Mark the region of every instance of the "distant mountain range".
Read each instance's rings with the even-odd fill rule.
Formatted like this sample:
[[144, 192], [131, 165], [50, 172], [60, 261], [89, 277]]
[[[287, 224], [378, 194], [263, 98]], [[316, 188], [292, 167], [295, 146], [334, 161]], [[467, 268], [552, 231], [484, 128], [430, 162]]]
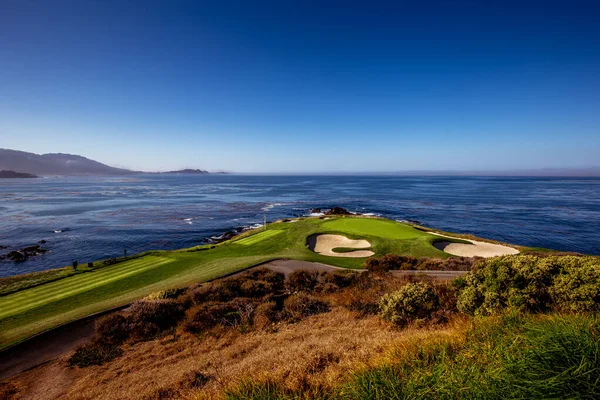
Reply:
[[[9, 178], [21, 173], [41, 176], [64, 175], [124, 175], [142, 172], [112, 167], [81, 156], [61, 153], [37, 154], [14, 150], [0, 149], [0, 168]], [[600, 167], [590, 167], [588, 168], [551, 168], [520, 170], [476, 171], [458, 171], [454, 170], [422, 171], [368, 172], [341, 173], [323, 172], [322, 175], [373, 175], [426, 176], [484, 176], [562, 177], [600, 177]], [[184, 169], [173, 171], [162, 172], [159, 174], [181, 174], [194, 175], [206, 174], [210, 172], [200, 169]], [[228, 172], [216, 172], [223, 175]]]
[[204, 170], [196, 169], [184, 169], [182, 170], [162, 172], [160, 173], [165, 174], [208, 174], [209, 172]]
[[0, 149], [0, 170], [9, 170], [37, 175], [121, 175], [130, 174], [134, 172], [129, 170], [111, 167], [101, 163], [81, 156], [68, 154], [58, 153], [43, 154], [41, 155], [20, 151], [4, 149]]
[[[53, 153], [40, 155], [21, 151], [5, 149], [0, 149], [0, 170], [4, 170], [6, 177], [31, 177], [27, 174], [44, 176], [61, 175], [124, 175], [137, 173], [141, 172], [113, 167], [81, 156], [61, 153]], [[184, 170], [164, 172], [166, 174], [208, 174], [208, 171], [197, 169], [182, 169]]]

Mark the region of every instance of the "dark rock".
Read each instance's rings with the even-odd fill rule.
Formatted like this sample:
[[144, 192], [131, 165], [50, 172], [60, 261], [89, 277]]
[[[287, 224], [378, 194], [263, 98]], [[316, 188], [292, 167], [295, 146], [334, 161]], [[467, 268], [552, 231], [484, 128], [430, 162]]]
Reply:
[[34, 246], [29, 246], [22, 249], [22, 251], [27, 253], [32, 252], [36, 252], [40, 249], [40, 245], [32, 245]]
[[10, 247], [8, 246], [0, 245], [0, 250], [4, 249], [8, 249]]
[[310, 210], [311, 215], [312, 214], [315, 213], [320, 213], [322, 212], [320, 208], [314, 208]]
[[24, 261], [27, 257], [24, 252], [23, 252], [19, 250], [15, 250], [10, 252], [4, 256], [2, 257], [4, 258], [13, 261], [17, 262]]
[[210, 242], [213, 243], [220, 243], [231, 239], [236, 236], [237, 236], [240, 231], [236, 229], [237, 230], [231, 230], [226, 232], [221, 235], [217, 236], [213, 236], [210, 238]]
[[39, 243], [41, 244], [45, 244], [46, 242], [46, 240], [40, 240]]
[[28, 257], [40, 255], [46, 253], [48, 250], [40, 247], [39, 245], [32, 245], [34, 246], [29, 246], [22, 249], [12, 251], [3, 256], [0, 256], [0, 260], [8, 260], [12, 261], [17, 262], [25, 261]]
[[33, 174], [16, 172], [11, 170], [1, 170], [0, 173], [0, 178], [37, 178], [39, 177]]
[[352, 215], [352, 213], [345, 209], [341, 207], [338, 207], [336, 206], [325, 212], [325, 215]]

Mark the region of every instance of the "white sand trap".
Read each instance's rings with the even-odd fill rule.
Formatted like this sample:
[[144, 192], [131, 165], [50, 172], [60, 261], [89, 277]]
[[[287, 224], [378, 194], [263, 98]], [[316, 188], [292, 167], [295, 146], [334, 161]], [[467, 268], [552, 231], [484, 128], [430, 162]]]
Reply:
[[[440, 250], [453, 255], [465, 257], [482, 257], [487, 258], [497, 256], [519, 254], [518, 250], [514, 248], [502, 245], [472, 240], [468, 239], [471, 244], [459, 243], [455, 243], [444, 241], [434, 242], [433, 246]], [[449, 236], [441, 235], [436, 233], [430, 232], [431, 233], [439, 236], [452, 238]]]
[[311, 236], [309, 239], [309, 248], [316, 253], [327, 256], [357, 258], [368, 257], [374, 255], [374, 252], [367, 250], [361, 250], [339, 253], [332, 251], [336, 248], [352, 248], [363, 249], [372, 246], [367, 240], [353, 240], [340, 235], [326, 234], [320, 234], [322, 235]]

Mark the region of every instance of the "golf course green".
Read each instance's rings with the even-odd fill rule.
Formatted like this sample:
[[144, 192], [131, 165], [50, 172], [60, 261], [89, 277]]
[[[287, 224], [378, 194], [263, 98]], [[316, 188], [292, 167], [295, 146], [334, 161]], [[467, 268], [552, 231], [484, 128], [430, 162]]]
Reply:
[[159, 290], [184, 286], [220, 277], [260, 263], [279, 258], [286, 258], [325, 263], [346, 268], [362, 268], [365, 258], [330, 257], [317, 254], [308, 248], [307, 240], [309, 236], [321, 233], [340, 234], [352, 239], [362, 239], [367, 240], [376, 256], [391, 253], [421, 257], [445, 258], [450, 255], [435, 248], [432, 243], [441, 239], [436, 236], [416, 229], [409, 225], [383, 219], [354, 217], [334, 217], [329, 219], [307, 218], [292, 222], [280, 222], [269, 224], [268, 228], [249, 231], [233, 239], [214, 246], [201, 246], [175, 251], [155, 251], [136, 258], [100, 268], [87, 270], [55, 280], [40, 284], [39, 279], [27, 287], [27, 276], [18, 278], [24, 289], [0, 296], [0, 349], [25, 339], [37, 333], [85, 316], [129, 303]]

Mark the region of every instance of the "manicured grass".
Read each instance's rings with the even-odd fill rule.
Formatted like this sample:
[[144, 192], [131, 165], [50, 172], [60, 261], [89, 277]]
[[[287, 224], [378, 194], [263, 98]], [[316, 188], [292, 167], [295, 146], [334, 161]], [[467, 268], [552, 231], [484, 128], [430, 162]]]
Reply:
[[360, 235], [368, 235], [391, 239], [397, 239], [402, 240], [419, 238], [420, 237], [429, 236], [428, 234], [413, 228], [411, 226], [387, 220], [364, 218], [340, 218], [342, 219], [328, 220], [322, 224], [322, 228], [335, 231]]
[[284, 232], [281, 230], [276, 230], [272, 229], [270, 230], [264, 231], [241, 239], [234, 242], [235, 244], [244, 245], [246, 246], [255, 244], [266, 239], [271, 238]]
[[0, 278], [0, 296], [2, 296], [25, 289], [31, 287], [62, 279], [76, 274], [77, 272], [71, 267], [65, 267], [44, 271], [36, 272], [28, 274], [5, 278]]
[[114, 282], [145, 271], [145, 270], [160, 267], [175, 260], [162, 257], [149, 256], [140, 259], [119, 264], [113, 268], [107, 268], [93, 273], [77, 275], [69, 278], [15, 293], [2, 302], [2, 307], [0, 310], [0, 320], [10, 316], [24, 312], [30, 309], [84, 292], [101, 286], [110, 284]]
[[[318, 233], [339, 233], [350, 237], [367, 239], [372, 245], [370, 249], [378, 255], [390, 253], [420, 257], [432, 257], [445, 258], [449, 255], [434, 248], [430, 243], [439, 239], [404, 224], [386, 220], [351, 217], [342, 217], [326, 220], [310, 218], [293, 223], [271, 223], [266, 231], [248, 232], [245, 237], [213, 246], [200, 246], [186, 250], [170, 251], [155, 251], [132, 260], [69, 276], [68, 271], [64, 272], [66, 277], [56, 280], [57, 276], [52, 275], [52, 281], [12, 293], [0, 297], [0, 348], [42, 331], [90, 314], [129, 303], [156, 291], [183, 286], [216, 278], [268, 260], [286, 258], [318, 262], [349, 268], [363, 268], [364, 259], [323, 256], [310, 251], [307, 246], [307, 236]], [[12, 278], [22, 287], [27, 287], [27, 276]], [[9, 287], [12, 283], [9, 279], [5, 282]], [[39, 283], [36, 277], [32, 282]]]
[[108, 266], [113, 266], [118, 263], [138, 258], [151, 253], [151, 251], [131, 256], [104, 260], [96, 262], [90, 267], [85, 264], [79, 265], [76, 270], [69, 266], [21, 275], [3, 278], [0, 278], [0, 296], [2, 296], [22, 290], [66, 278], [71, 276], [90, 272]]

